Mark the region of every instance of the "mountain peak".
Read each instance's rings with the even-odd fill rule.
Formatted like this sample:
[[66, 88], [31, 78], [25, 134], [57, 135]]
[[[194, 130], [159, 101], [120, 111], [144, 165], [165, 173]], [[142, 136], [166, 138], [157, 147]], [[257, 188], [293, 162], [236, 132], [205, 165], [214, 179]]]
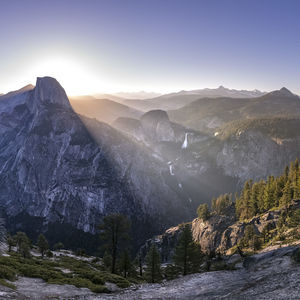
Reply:
[[283, 87], [279, 90], [276, 90], [272, 92], [269, 93], [269, 95], [280, 97], [289, 97], [293, 98], [298, 97], [298, 96], [294, 94], [289, 90], [285, 87]]
[[53, 104], [57, 104], [64, 107], [64, 108], [71, 109], [71, 106], [68, 98], [65, 91], [56, 79], [51, 77], [38, 77], [36, 82], [36, 86], [34, 90], [34, 100], [36, 104], [41, 105]]
[[159, 110], [153, 110], [149, 111], [143, 115], [141, 117], [141, 121], [150, 122], [148, 121], [154, 122], [158, 122], [165, 121], [169, 122], [169, 118], [167, 112], [163, 110]]
[[294, 95], [294, 94], [289, 90], [285, 87], [282, 87], [280, 90], [280, 92], [286, 94], [295, 96]]

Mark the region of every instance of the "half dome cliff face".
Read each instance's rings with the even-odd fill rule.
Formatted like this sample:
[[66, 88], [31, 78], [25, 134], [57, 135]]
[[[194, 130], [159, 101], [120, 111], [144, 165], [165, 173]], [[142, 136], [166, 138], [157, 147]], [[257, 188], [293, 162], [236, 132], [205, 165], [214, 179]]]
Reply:
[[62, 86], [61, 86], [57, 80], [51, 77], [38, 77], [36, 82], [36, 86], [34, 90], [33, 99], [33, 106], [37, 109], [42, 105], [56, 104], [64, 108], [65, 109], [71, 110], [72, 109], [68, 98], [65, 91]]
[[[133, 142], [108, 125], [94, 120], [78, 116], [72, 109], [65, 91], [55, 79], [48, 77], [38, 78], [34, 89], [18, 95], [1, 102], [1, 107], [9, 106], [10, 110], [0, 110], [1, 125], [0, 148], [0, 206], [12, 230], [32, 230], [33, 221], [28, 222], [24, 220], [38, 220], [39, 224], [34, 230], [47, 232], [48, 228], [54, 224], [66, 224], [72, 228], [95, 234], [98, 226], [104, 216], [111, 213], [119, 212], [128, 216], [132, 220], [135, 244], [139, 244], [149, 237], [174, 223], [189, 219], [194, 211], [180, 195], [170, 187], [168, 167], [152, 157], [152, 153]], [[32, 236], [39, 233], [33, 231]]]

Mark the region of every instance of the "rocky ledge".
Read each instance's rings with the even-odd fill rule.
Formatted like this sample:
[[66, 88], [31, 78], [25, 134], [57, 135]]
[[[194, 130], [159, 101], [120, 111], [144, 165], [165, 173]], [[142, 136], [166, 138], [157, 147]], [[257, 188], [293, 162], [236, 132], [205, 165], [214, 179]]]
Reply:
[[[194, 219], [190, 224], [194, 240], [195, 241], [200, 244], [202, 251], [207, 254], [213, 253], [227, 254], [231, 254], [231, 248], [237, 245], [244, 236], [245, 229], [249, 224], [253, 225], [256, 233], [260, 234], [267, 225], [270, 228], [275, 228], [283, 209], [280, 209], [269, 211], [261, 215], [254, 217], [248, 221], [240, 222], [235, 219], [234, 207], [232, 206], [227, 209], [226, 215], [212, 215], [208, 220], [204, 221], [198, 218]], [[156, 236], [151, 239], [147, 240], [145, 244], [140, 248], [140, 253], [143, 258], [153, 243], [155, 244], [159, 251], [161, 256], [162, 262], [167, 262], [171, 261], [182, 227], [180, 225], [168, 229], [161, 235]], [[300, 199], [295, 199], [288, 208], [290, 210], [300, 209]]]
[[[124, 300], [129, 299], [210, 299], [254, 299], [258, 300], [263, 299], [299, 299], [300, 291], [300, 264], [294, 260], [295, 253], [299, 253], [300, 249], [299, 247], [285, 247], [275, 250], [261, 253], [245, 258], [234, 255], [229, 258], [226, 263], [231, 265], [234, 270], [216, 271], [188, 275], [177, 279], [157, 284], [145, 284], [133, 286], [120, 292], [116, 291], [116, 293], [96, 295], [84, 289], [76, 288], [72, 286], [62, 286], [46, 284], [40, 280], [20, 278], [16, 283], [17, 289], [16, 291], [0, 286], [0, 299], [45, 299], [49, 299], [53, 298], [58, 299], [120, 299]], [[34, 282], [35, 289], [29, 286]]]

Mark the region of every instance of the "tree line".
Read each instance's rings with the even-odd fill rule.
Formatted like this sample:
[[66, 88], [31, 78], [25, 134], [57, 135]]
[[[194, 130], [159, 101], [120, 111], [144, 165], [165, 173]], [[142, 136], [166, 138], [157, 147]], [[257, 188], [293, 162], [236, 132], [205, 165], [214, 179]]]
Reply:
[[286, 166], [284, 172], [278, 177], [270, 176], [265, 180], [261, 180], [257, 182], [253, 182], [252, 180], [246, 181], [240, 195], [236, 197], [235, 206], [237, 217], [241, 220], [250, 219], [256, 215], [267, 211], [274, 208], [284, 207], [287, 208], [293, 199], [299, 198], [300, 194], [300, 173], [299, 162], [297, 158], [296, 162], [291, 162], [290, 167]]
[[269, 176], [266, 180], [262, 180], [255, 182], [251, 180], [246, 181], [240, 194], [236, 194], [233, 201], [232, 194], [224, 194], [212, 199], [211, 204], [211, 210], [207, 204], [200, 204], [197, 210], [198, 217], [204, 220], [209, 219], [212, 214], [221, 215], [226, 215], [228, 212], [228, 208], [233, 206], [234, 204], [236, 217], [241, 221], [249, 219], [259, 214], [266, 212], [271, 209], [278, 208], [288, 208], [289, 204], [291, 204], [292, 200], [300, 197], [300, 171], [298, 158], [288, 166], [286, 166], [283, 173], [277, 177], [273, 176]]

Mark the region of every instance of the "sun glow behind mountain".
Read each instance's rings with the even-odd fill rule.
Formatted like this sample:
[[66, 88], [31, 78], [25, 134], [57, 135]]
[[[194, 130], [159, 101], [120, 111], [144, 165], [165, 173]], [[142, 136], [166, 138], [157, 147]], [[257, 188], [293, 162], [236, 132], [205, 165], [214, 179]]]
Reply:
[[76, 95], [89, 94], [92, 92], [96, 92], [106, 87], [103, 79], [98, 76], [93, 75], [91, 71], [87, 67], [83, 65], [78, 61], [65, 57], [48, 57], [40, 60], [39, 62], [35, 63], [29, 71], [30, 75], [32, 74], [34, 77], [39, 76], [51, 76], [56, 78], [65, 88], [68, 95]]

